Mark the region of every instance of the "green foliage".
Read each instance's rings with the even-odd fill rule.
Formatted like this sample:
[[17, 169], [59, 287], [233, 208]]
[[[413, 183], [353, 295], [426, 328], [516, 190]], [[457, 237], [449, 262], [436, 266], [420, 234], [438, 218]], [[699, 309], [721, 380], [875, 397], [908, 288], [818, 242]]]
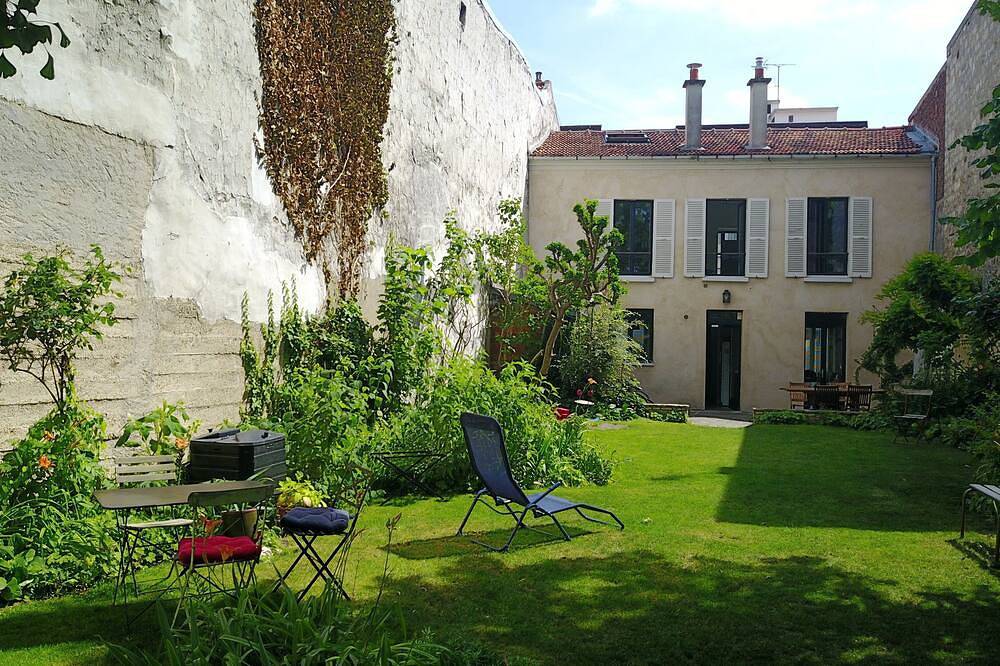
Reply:
[[277, 486], [278, 497], [276, 502], [278, 507], [286, 508], [297, 507], [323, 507], [323, 497], [313, 484], [307, 481], [298, 481], [291, 479], [284, 479]]
[[953, 360], [956, 349], [967, 330], [968, 302], [976, 292], [978, 283], [975, 277], [965, 269], [955, 266], [936, 254], [926, 253], [913, 258], [902, 272], [887, 283], [878, 294], [879, 299], [888, 303], [883, 309], [874, 309], [862, 315], [862, 321], [873, 324], [874, 334], [872, 342], [861, 358], [862, 367], [881, 376], [884, 384], [902, 379], [906, 369], [896, 364], [899, 353], [922, 351], [928, 368], [947, 366]]
[[0, 574], [5, 580], [5, 598], [12, 599], [19, 595], [39, 596], [85, 586], [104, 578], [112, 571], [115, 549], [112, 540], [113, 518], [97, 506], [92, 497], [93, 493], [109, 482], [99, 460], [106, 434], [105, 422], [102, 416], [75, 402], [69, 402], [62, 412], [55, 410], [33, 426], [25, 437], [0, 461]]
[[558, 360], [558, 371], [563, 397], [569, 400], [584, 398], [604, 406], [624, 407], [635, 411], [642, 403], [635, 371], [641, 361], [643, 349], [630, 335], [631, 323], [628, 312], [616, 305], [600, 304], [580, 311], [569, 326], [565, 351]]
[[987, 15], [991, 17], [996, 21], [1000, 21], [1000, 0], [979, 0], [978, 8], [983, 15]]
[[[64, 49], [70, 45], [70, 40], [58, 23], [34, 20], [40, 0], [4, 0], [0, 12], [0, 79], [12, 77], [17, 71], [16, 66], [6, 57], [16, 47], [22, 55], [32, 53], [37, 45], [53, 44], [53, 27], [59, 34], [59, 46]], [[46, 62], [39, 73], [42, 77], [49, 80], [54, 78], [54, 60], [50, 52]]]
[[980, 463], [976, 473], [976, 479], [983, 483], [996, 484], [1000, 483], [1000, 390], [979, 394], [976, 401], [962, 413], [943, 417], [935, 420], [927, 428], [926, 437], [960, 449], [968, 450], [976, 456]]
[[179, 463], [192, 438], [200, 426], [200, 421], [191, 419], [182, 403], [169, 403], [165, 401], [159, 407], [137, 419], [129, 420], [125, 425], [122, 433], [116, 442], [116, 446], [142, 447], [145, 452], [154, 455], [176, 455]]
[[427, 632], [416, 639], [406, 639], [393, 613], [376, 608], [369, 613], [359, 613], [341, 599], [335, 587], [328, 586], [318, 595], [298, 603], [293, 592], [285, 587], [281, 594], [264, 594], [254, 591], [241, 591], [235, 602], [228, 600], [223, 604], [198, 600], [188, 604], [182, 625], [172, 628], [165, 612], [160, 608], [159, 619], [162, 642], [158, 649], [147, 653], [116, 647], [115, 654], [120, 663], [183, 666], [190, 664], [244, 664], [249, 666], [271, 664], [321, 665], [325, 664], [418, 665], [441, 664], [448, 649], [434, 643]]
[[808, 412], [797, 410], [770, 410], [754, 412], [754, 424], [775, 425], [792, 425], [809, 424], [842, 427], [863, 431], [889, 430], [893, 425], [891, 417], [877, 411], [873, 411], [857, 413], [823, 412]]
[[775, 411], [761, 411], [755, 413], [753, 419], [755, 424], [801, 424], [806, 423], [806, 418], [805, 414], [799, 411], [789, 410], [777, 410]]
[[59, 411], [64, 411], [72, 397], [73, 363], [80, 349], [92, 349], [94, 341], [103, 338], [103, 328], [114, 325], [115, 305], [104, 299], [116, 294], [112, 286], [121, 279], [113, 265], [105, 259], [100, 248], [95, 245], [91, 250], [91, 255], [79, 269], [70, 264], [66, 251], [38, 259], [29, 254], [22, 257], [23, 267], [9, 273], [4, 282], [0, 303], [0, 354], [11, 370], [28, 374], [38, 380], [46, 390]]
[[456, 357], [430, 375], [418, 395], [412, 408], [393, 421], [379, 434], [378, 447], [394, 450], [433, 450], [445, 453], [448, 459], [434, 467], [426, 479], [442, 489], [459, 491], [469, 489], [475, 482], [459, 420], [460, 414], [467, 411], [487, 414], [497, 419], [503, 428], [513, 472], [518, 481], [528, 486], [561, 481], [570, 486], [588, 481], [599, 484], [608, 483], [613, 466], [582, 440], [582, 419], [556, 420], [551, 409], [552, 388], [540, 380], [536, 370], [528, 363], [511, 363], [496, 376], [479, 363], [464, 357]]
[[570, 313], [602, 303], [615, 304], [624, 290], [618, 272], [618, 260], [614, 251], [624, 241], [621, 233], [610, 227], [608, 217], [596, 215], [597, 200], [588, 200], [573, 207], [584, 238], [577, 241], [575, 250], [559, 242], [553, 242], [546, 246], [547, 254], [543, 261], [531, 267], [532, 273], [545, 284], [551, 325], [542, 352], [540, 371], [543, 376], [548, 376], [560, 333]]
[[644, 417], [650, 420], [669, 423], [687, 423], [687, 418], [686, 410], [681, 409], [667, 409], [665, 410], [645, 408], [639, 413]]

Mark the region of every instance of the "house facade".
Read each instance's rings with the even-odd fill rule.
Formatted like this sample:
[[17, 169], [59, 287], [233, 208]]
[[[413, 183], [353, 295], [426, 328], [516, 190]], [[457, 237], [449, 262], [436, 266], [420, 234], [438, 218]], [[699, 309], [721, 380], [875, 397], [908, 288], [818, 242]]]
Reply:
[[573, 242], [579, 234], [572, 206], [583, 199], [599, 199], [598, 213], [609, 217], [626, 238], [619, 255], [621, 273], [629, 288], [623, 303], [645, 324], [633, 333], [646, 349], [647, 361], [638, 374], [643, 387], [654, 401], [687, 403], [696, 408], [742, 410], [788, 406], [788, 382], [877, 381], [859, 369], [857, 360], [871, 341], [872, 330], [858, 318], [875, 303], [878, 290], [914, 255], [929, 249], [931, 229], [931, 145], [912, 127], [868, 128], [865, 123], [767, 124], [766, 79], [758, 68], [748, 85], [756, 87], [749, 126], [701, 126], [700, 87], [695, 66], [685, 86], [689, 90], [686, 126], [678, 129], [616, 132], [589, 127], [556, 131], [530, 156], [528, 192], [529, 241], [538, 254], [551, 241]]

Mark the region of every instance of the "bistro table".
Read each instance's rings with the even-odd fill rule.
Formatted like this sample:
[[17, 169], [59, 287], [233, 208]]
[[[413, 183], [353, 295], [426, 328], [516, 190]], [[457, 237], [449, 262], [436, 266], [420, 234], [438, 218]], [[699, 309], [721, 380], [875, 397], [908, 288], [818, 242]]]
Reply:
[[[119, 593], [121, 593], [123, 606], [127, 604], [128, 580], [130, 576], [135, 582], [135, 567], [134, 556], [139, 537], [127, 528], [131, 513], [139, 510], [187, 505], [189, 497], [193, 492], [209, 490], [215, 491], [240, 490], [259, 487], [263, 481], [247, 480], [191, 484], [103, 489], [95, 492], [94, 497], [101, 507], [115, 513], [119, 552], [119, 569], [115, 584], [113, 603], [117, 603]], [[173, 586], [169, 584], [157, 592], [154, 602]], [[139, 614], [145, 611], [145, 607]]]

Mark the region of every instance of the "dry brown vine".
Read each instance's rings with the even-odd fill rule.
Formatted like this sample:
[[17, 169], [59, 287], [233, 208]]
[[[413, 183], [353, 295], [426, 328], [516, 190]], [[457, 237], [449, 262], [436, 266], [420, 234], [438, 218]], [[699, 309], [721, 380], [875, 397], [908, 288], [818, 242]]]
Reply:
[[335, 242], [337, 287], [341, 297], [352, 297], [358, 292], [368, 221], [388, 200], [388, 187], [380, 149], [388, 113], [392, 71], [392, 52], [396, 37], [396, 22], [392, 0], [255, 0], [256, 32], [263, 84], [260, 114], [264, 143], [259, 152], [268, 174], [310, 261], [321, 257], [328, 238]]

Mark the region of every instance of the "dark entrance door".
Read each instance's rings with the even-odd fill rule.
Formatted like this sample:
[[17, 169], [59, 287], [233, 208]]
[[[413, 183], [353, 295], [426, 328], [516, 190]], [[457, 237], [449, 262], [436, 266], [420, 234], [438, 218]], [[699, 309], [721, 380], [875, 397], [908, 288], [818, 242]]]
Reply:
[[707, 311], [706, 409], [723, 409], [740, 410], [741, 323], [742, 313], [737, 311]]

